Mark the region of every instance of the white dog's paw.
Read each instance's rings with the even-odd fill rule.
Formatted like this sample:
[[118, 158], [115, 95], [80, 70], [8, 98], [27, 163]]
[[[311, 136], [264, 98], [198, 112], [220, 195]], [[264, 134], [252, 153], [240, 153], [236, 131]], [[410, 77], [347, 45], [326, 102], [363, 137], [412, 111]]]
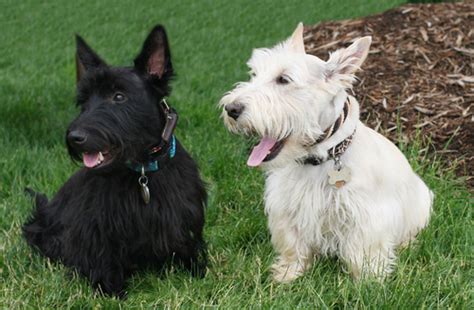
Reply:
[[370, 280], [377, 281], [382, 283], [390, 274], [390, 270], [374, 270], [370, 268], [362, 268], [362, 270], [353, 270], [351, 271], [351, 275], [354, 280], [355, 281], [359, 281]]
[[274, 281], [281, 283], [289, 283], [293, 281], [302, 275], [305, 271], [305, 267], [301, 263], [297, 262], [288, 263], [279, 261], [281, 262], [273, 264], [272, 267], [273, 277]]
[[371, 260], [366, 259], [362, 265], [357, 265], [353, 264], [351, 267], [351, 273], [352, 277], [356, 280], [371, 279], [377, 280], [381, 282], [385, 280], [389, 276], [393, 270], [394, 263], [395, 259], [394, 257], [389, 257], [380, 256], [369, 259]]

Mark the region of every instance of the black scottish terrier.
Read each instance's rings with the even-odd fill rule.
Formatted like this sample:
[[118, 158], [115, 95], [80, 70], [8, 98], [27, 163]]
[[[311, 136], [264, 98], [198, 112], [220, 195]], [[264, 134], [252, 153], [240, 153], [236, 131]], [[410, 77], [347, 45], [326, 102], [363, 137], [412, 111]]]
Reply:
[[161, 268], [176, 263], [198, 276], [204, 276], [207, 261], [205, 245], [202, 235], [207, 194], [196, 164], [173, 134], [177, 119], [176, 112], [164, 101], [170, 92], [170, 83], [173, 73], [168, 42], [164, 28], [159, 25], [151, 31], [132, 67], [109, 67], [78, 35], [76, 60], [77, 72], [77, 104], [82, 111], [68, 128], [66, 138], [68, 150], [73, 159], [82, 159], [85, 166], [72, 176], [63, 186], [52, 200], [48, 201], [45, 195], [28, 190], [35, 198], [36, 207], [31, 218], [23, 227], [24, 235], [29, 244], [39, 250], [43, 255], [73, 268], [88, 278], [93, 286], [101, 289], [103, 293], [124, 296], [125, 282], [132, 272], [144, 268]]

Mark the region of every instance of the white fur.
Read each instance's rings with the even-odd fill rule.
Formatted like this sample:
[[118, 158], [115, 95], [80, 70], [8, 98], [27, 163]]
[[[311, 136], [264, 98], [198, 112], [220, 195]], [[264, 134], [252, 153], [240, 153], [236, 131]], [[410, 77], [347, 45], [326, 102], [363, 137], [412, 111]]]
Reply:
[[[405, 157], [394, 144], [359, 121], [359, 105], [355, 98], [346, 94], [355, 79], [354, 73], [364, 61], [368, 53], [371, 39], [367, 37], [356, 40], [350, 47], [334, 52], [326, 63], [315, 56], [305, 54], [302, 35], [303, 27], [301, 23], [289, 39], [270, 49], [255, 49], [248, 63], [252, 74], [250, 81], [240, 83], [223, 97], [220, 103], [222, 107], [235, 102], [243, 104], [245, 109], [237, 121], [223, 114], [225, 124], [232, 132], [286, 139], [285, 145], [276, 158], [261, 165], [266, 174], [265, 195], [265, 209], [274, 247], [279, 255], [273, 267], [275, 280], [283, 282], [291, 281], [308, 269], [317, 255], [335, 255], [344, 261], [354, 276], [372, 275], [381, 278], [391, 272], [396, 258], [396, 248], [410, 241], [428, 222], [432, 206], [433, 195], [418, 175], [414, 173]], [[325, 157], [330, 149], [353, 133], [356, 129], [352, 143], [341, 158], [342, 164], [351, 170], [352, 179], [339, 189], [328, 183], [328, 171], [334, 167], [334, 162], [329, 160], [318, 166], [297, 164], [296, 159], [312, 154]], [[351, 111], [348, 118], [335, 134], [322, 143], [309, 147], [339, 116], [348, 97], [351, 102]], [[275, 79], [282, 74], [292, 79], [289, 84], [278, 84]]]

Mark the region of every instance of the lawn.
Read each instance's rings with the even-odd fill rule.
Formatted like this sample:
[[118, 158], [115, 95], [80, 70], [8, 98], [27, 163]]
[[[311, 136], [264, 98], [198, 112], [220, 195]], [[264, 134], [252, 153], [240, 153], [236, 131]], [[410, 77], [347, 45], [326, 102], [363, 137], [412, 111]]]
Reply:
[[[221, 95], [237, 81], [246, 78], [246, 62], [253, 47], [268, 46], [288, 36], [299, 21], [310, 25], [322, 20], [350, 18], [376, 13], [398, 5], [403, 1], [393, 0], [256, 1], [248, 0], [220, 1], [120, 1], [24, 1], [2, 0], [0, 4], [0, 260], [0, 308], [127, 308], [219, 306], [225, 308], [273, 307], [278, 308], [455, 308], [474, 308], [472, 281], [474, 277], [472, 269], [473, 224], [471, 195], [439, 159], [428, 157], [423, 146], [411, 144], [402, 147], [412, 163], [436, 194], [435, 209], [430, 225], [420, 236], [417, 243], [401, 252], [398, 266], [392, 277], [382, 284], [371, 281], [353, 282], [336, 259], [321, 259], [304, 277], [289, 285], [276, 285], [270, 279], [269, 265], [274, 257], [266, 224], [262, 200], [263, 178], [260, 172], [245, 166], [248, 147], [243, 139], [230, 135], [223, 127], [216, 105]], [[139, 273], [129, 281], [128, 299], [123, 301], [97, 295], [81, 277], [70, 277], [66, 269], [32, 253], [22, 238], [20, 228], [31, 209], [31, 202], [23, 195], [23, 187], [29, 186], [52, 195], [79, 166], [69, 159], [63, 142], [65, 128], [78, 111], [74, 105], [75, 88], [74, 33], [79, 33], [111, 64], [130, 64], [150, 28], [157, 23], [163, 23], [168, 30], [177, 77], [169, 101], [181, 114], [177, 135], [199, 163], [204, 177], [209, 185], [210, 197], [205, 234], [209, 244], [210, 264], [207, 276], [199, 281], [182, 272], [171, 272], [161, 279], [152, 273]]]

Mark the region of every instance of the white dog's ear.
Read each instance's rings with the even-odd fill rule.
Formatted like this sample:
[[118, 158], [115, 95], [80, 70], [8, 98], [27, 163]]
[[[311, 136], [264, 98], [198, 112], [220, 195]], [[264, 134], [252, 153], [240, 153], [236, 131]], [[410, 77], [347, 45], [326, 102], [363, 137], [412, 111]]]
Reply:
[[372, 40], [370, 36], [366, 36], [358, 39], [352, 44], [347, 48], [338, 50], [331, 54], [326, 64], [326, 79], [330, 79], [338, 75], [350, 75], [359, 69], [362, 64], [366, 58], [368, 54]]
[[298, 53], [305, 53], [305, 50], [303, 38], [303, 33], [304, 27], [302, 22], [300, 22], [297, 26], [290, 38], [287, 41], [287, 47], [292, 51]]

